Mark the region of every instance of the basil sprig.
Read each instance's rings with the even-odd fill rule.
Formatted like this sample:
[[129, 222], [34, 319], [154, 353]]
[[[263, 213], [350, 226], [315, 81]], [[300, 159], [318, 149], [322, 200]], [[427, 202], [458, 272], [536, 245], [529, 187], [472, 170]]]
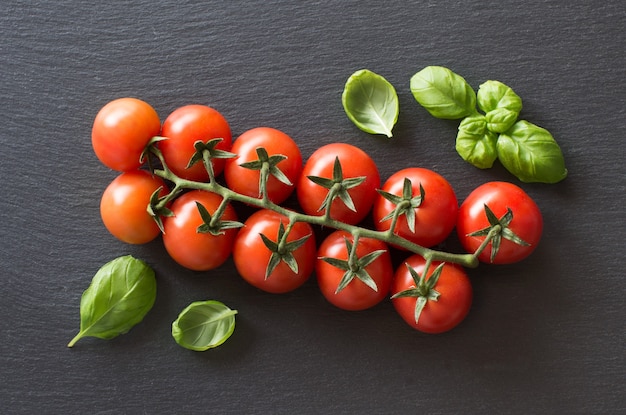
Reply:
[[555, 183], [564, 179], [567, 175], [563, 154], [554, 137], [545, 129], [524, 120], [518, 120], [522, 107], [522, 100], [510, 87], [498, 81], [490, 80], [481, 85], [476, 94], [463, 77], [444, 67], [438, 66], [429, 66], [416, 73], [411, 79], [411, 90], [414, 97], [430, 114], [437, 118], [448, 119], [461, 119], [456, 140], [456, 150], [463, 159], [481, 169], [490, 168], [497, 158], [506, 169], [523, 182]]
[[366, 69], [355, 71], [346, 82], [342, 96], [342, 104], [349, 119], [360, 129], [368, 133], [385, 135], [390, 139], [392, 135], [392, 130], [397, 121], [399, 112], [399, 101], [395, 88], [383, 77]]
[[80, 304], [80, 332], [69, 342], [68, 347], [72, 347], [78, 340], [84, 337], [94, 337], [104, 339], [110, 339], [127, 332], [141, 321], [154, 304], [156, 297], [156, 285], [155, 272], [144, 262], [129, 255], [116, 258], [101, 267], [94, 276], [90, 285], [83, 293]]

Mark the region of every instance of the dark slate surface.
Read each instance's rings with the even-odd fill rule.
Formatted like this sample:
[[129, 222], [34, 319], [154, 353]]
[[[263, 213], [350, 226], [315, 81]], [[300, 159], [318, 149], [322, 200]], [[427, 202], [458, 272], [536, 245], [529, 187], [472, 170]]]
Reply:
[[[593, 414], [622, 414], [626, 412], [624, 236], [626, 170], [624, 166], [625, 109], [624, 6], [620, 1], [343, 1], [136, 1], [130, 2], [5, 0], [0, 7], [0, 101], [2, 117], [0, 164], [2, 183], [0, 241], [0, 404], [2, 413], [184, 414], [272, 413]], [[360, 146], [374, 156], [384, 178], [399, 168], [418, 165], [436, 170], [449, 179], [461, 200], [476, 186], [490, 180], [515, 180], [500, 168], [482, 172], [464, 163], [453, 150], [456, 123], [432, 119], [413, 99], [408, 88], [409, 78], [426, 65], [444, 65], [463, 75], [475, 88], [489, 78], [508, 83], [524, 100], [523, 117], [550, 130], [561, 144], [571, 175], [559, 185], [523, 185], [543, 209], [546, 225], [541, 247], [527, 261], [507, 267], [482, 267], [471, 271], [476, 299], [468, 319], [454, 331], [440, 336], [423, 335], [407, 328], [387, 302], [366, 312], [350, 313], [334, 309], [321, 298], [313, 280], [299, 291], [279, 297], [250, 288], [236, 275], [232, 263], [206, 275], [184, 271], [167, 258], [159, 241], [140, 247], [121, 244], [105, 231], [98, 216], [99, 195], [115, 174], [98, 163], [90, 147], [90, 128], [95, 112], [108, 101], [121, 96], [138, 96], [152, 103], [162, 117], [184, 103], [204, 103], [219, 109], [229, 119], [235, 135], [255, 126], [268, 125], [287, 131], [299, 142], [305, 157], [324, 142], [344, 141]], [[79, 298], [97, 269], [106, 261], [128, 253], [147, 260], [157, 271], [160, 291], [152, 313], [131, 332], [112, 341], [84, 338], [73, 350], [65, 347], [79, 327]], [[402, 112], [393, 140], [374, 138], [354, 128], [342, 111], [340, 97], [345, 79], [360, 67], [375, 70], [397, 86]], [[239, 310], [237, 331], [224, 346], [205, 353], [194, 353], [176, 346], [170, 335], [170, 323], [191, 300], [216, 298]]]

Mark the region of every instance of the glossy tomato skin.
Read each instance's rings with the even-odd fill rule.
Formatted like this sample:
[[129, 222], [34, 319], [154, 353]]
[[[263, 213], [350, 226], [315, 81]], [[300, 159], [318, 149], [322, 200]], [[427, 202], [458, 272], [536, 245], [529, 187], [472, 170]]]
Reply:
[[97, 157], [106, 166], [117, 171], [129, 171], [138, 169], [141, 165], [140, 157], [150, 139], [159, 135], [161, 128], [159, 116], [153, 107], [144, 101], [131, 97], [115, 99], [107, 104], [96, 114], [92, 128], [92, 146]]
[[[223, 264], [230, 256], [238, 229], [226, 229], [222, 235], [213, 235], [209, 233], [198, 233], [197, 228], [204, 223], [197, 208], [196, 202], [202, 204], [212, 216], [222, 201], [222, 196], [202, 190], [192, 190], [176, 198], [170, 208], [174, 216], [163, 218], [164, 231], [163, 238], [164, 245], [169, 255], [179, 264], [188, 269], [196, 271], [204, 271], [216, 268]], [[221, 218], [222, 220], [237, 221], [237, 215], [233, 207], [228, 205]]]
[[156, 223], [147, 210], [152, 195], [157, 189], [162, 188], [159, 196], [163, 196], [168, 192], [167, 187], [162, 179], [143, 170], [136, 170], [122, 173], [111, 182], [102, 194], [100, 205], [100, 210], [102, 221], [109, 232], [121, 241], [132, 244], [142, 244], [152, 241], [161, 233]]
[[356, 277], [339, 293], [335, 293], [345, 271], [318, 258], [325, 257], [336, 258], [342, 260], [347, 260], [349, 255], [345, 241], [345, 237], [353, 243], [354, 239], [350, 233], [339, 230], [332, 233], [325, 238], [318, 249], [318, 257], [315, 269], [319, 288], [322, 294], [330, 303], [339, 308], [350, 311], [356, 311], [368, 309], [378, 304], [388, 296], [393, 275], [393, 268], [388, 248], [384, 242], [375, 239], [361, 237], [358, 242], [357, 255], [360, 258], [372, 252], [379, 250], [387, 251], [365, 268], [368, 273], [376, 283], [378, 289], [376, 292]]
[[281, 182], [272, 175], [268, 178], [267, 185], [268, 198], [274, 203], [279, 204], [286, 200], [292, 193], [302, 170], [302, 158], [301, 153], [296, 143], [290, 136], [279, 130], [268, 127], [258, 127], [247, 131], [242, 134], [234, 141], [231, 152], [238, 154], [236, 158], [226, 160], [224, 171], [224, 177], [229, 188], [239, 193], [252, 197], [259, 198], [259, 185], [260, 171], [241, 167], [241, 164], [258, 160], [257, 148], [261, 147], [265, 148], [269, 156], [280, 154], [288, 158], [279, 162], [276, 167], [282, 171], [292, 184], [291, 186]]
[[[232, 145], [232, 138], [230, 126], [222, 114], [213, 108], [203, 105], [194, 104], [181, 107], [172, 112], [164, 121], [161, 135], [168, 138], [159, 142], [158, 146], [162, 153], [168, 167], [178, 176], [190, 180], [203, 182], [208, 180], [208, 174], [202, 162], [197, 163], [187, 169], [187, 165], [195, 152], [194, 143], [199, 140], [205, 143], [212, 139], [219, 138], [224, 140], [217, 145], [217, 149], [229, 151]], [[213, 168], [216, 176], [222, 172], [224, 165], [224, 159], [213, 159]]]
[[292, 253], [298, 265], [298, 272], [294, 273], [285, 262], [281, 261], [269, 276], [265, 278], [266, 270], [272, 253], [265, 245], [260, 235], [264, 235], [272, 241], [277, 242], [277, 237], [280, 224], [287, 228], [289, 222], [288, 218], [276, 212], [265, 209], [261, 209], [252, 214], [245, 222], [236, 239], [233, 251], [233, 260], [238, 271], [242, 278], [253, 286], [267, 292], [278, 294], [289, 292], [303, 285], [309, 278], [313, 272], [316, 258], [316, 243], [312, 227], [307, 222], [296, 222], [287, 236], [287, 242], [291, 242], [310, 235], [306, 242]]
[[[397, 312], [408, 325], [424, 333], [436, 334], [448, 331], [460, 324], [466, 317], [470, 310], [473, 298], [473, 291], [471, 283], [464, 269], [458, 265], [445, 263], [438, 281], [434, 288], [439, 294], [437, 301], [429, 300], [422, 310], [418, 322], [415, 321], [415, 308], [417, 299], [413, 297], [404, 297], [392, 298], [392, 303]], [[423, 274], [426, 261], [420, 255], [414, 255], [405, 260], [406, 264], [400, 265], [394, 276], [391, 291], [392, 295], [415, 287], [415, 283], [406, 265], [411, 266], [419, 275]], [[433, 272], [440, 263], [434, 260], [429, 269], [428, 276], [431, 276]]]
[[[411, 231], [407, 223], [406, 215], [401, 215], [396, 224], [395, 233], [408, 240], [424, 247], [430, 247], [440, 244], [450, 235], [456, 224], [459, 206], [456, 195], [451, 185], [443, 176], [429, 169], [415, 167], [401, 170], [395, 173], [384, 183], [382, 190], [395, 195], [402, 196], [403, 192], [404, 178], [411, 180], [414, 197], [420, 195], [420, 183], [424, 190], [424, 197], [419, 207], [415, 208], [415, 223], [414, 232]], [[391, 225], [392, 219], [380, 221], [396, 208], [394, 204], [379, 194], [376, 198], [373, 209], [374, 227], [380, 231], [387, 231]]]
[[305, 214], [321, 216], [326, 210], [318, 211], [329, 191], [310, 180], [307, 176], [317, 176], [332, 179], [335, 157], [339, 158], [344, 178], [351, 178], [365, 176], [366, 180], [358, 186], [348, 190], [356, 208], [356, 212], [351, 210], [337, 197], [331, 205], [331, 218], [349, 224], [356, 224], [362, 221], [369, 213], [376, 195], [376, 190], [380, 185], [380, 177], [378, 169], [372, 158], [362, 150], [354, 146], [343, 143], [333, 143], [318, 148], [310, 157], [305, 164], [296, 188], [298, 201]]
[[527, 257], [533, 252], [540, 241], [543, 229], [543, 219], [539, 208], [533, 199], [521, 188], [511, 183], [505, 182], [488, 182], [474, 189], [461, 205], [457, 225], [457, 233], [462, 245], [467, 252], [472, 253], [479, 247], [485, 238], [484, 236], [467, 236], [471, 233], [489, 226], [484, 207], [485, 203], [499, 219], [507, 212], [507, 207], [513, 211], [513, 219], [508, 227], [517, 235], [530, 246], [519, 245], [503, 237], [494, 262], [491, 261], [491, 244], [478, 256], [479, 260], [486, 263], [503, 264], [515, 263]]

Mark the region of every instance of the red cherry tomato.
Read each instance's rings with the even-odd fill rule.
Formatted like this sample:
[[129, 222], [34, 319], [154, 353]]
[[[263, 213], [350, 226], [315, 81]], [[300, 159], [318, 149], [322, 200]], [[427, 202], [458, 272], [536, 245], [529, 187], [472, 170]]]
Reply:
[[140, 157], [150, 139], [159, 135], [161, 128], [159, 116], [152, 106], [141, 100], [134, 98], [121, 98], [110, 102], [103, 107], [96, 116], [92, 128], [92, 146], [97, 157], [105, 166], [118, 171], [128, 171], [137, 169], [141, 166]]
[[[386, 181], [381, 190], [394, 195], [402, 197], [405, 179], [410, 179], [413, 199], [417, 202], [421, 194], [420, 185], [424, 191], [424, 196], [419, 202], [419, 206], [412, 209], [414, 213], [410, 215], [403, 214], [399, 217], [395, 227], [395, 233], [408, 240], [425, 247], [432, 247], [444, 241], [452, 231], [456, 223], [458, 211], [458, 202], [454, 190], [446, 179], [434, 171], [422, 168], [408, 168], [399, 171], [394, 174]], [[395, 208], [396, 204], [379, 194], [376, 198], [373, 210], [374, 225], [377, 230], [384, 231], [388, 230], [392, 223], [391, 218], [384, 220]], [[414, 231], [412, 231], [407, 220], [412, 215]]]
[[318, 258], [315, 269], [320, 290], [325, 298], [332, 304], [342, 309], [354, 311], [370, 308], [381, 302], [388, 295], [393, 275], [393, 270], [390, 256], [386, 244], [375, 239], [361, 237], [358, 241], [356, 251], [356, 256], [361, 259], [376, 251], [385, 251], [370, 264], [353, 271], [364, 270], [375, 283], [376, 291], [356, 275], [352, 275], [351, 281], [340, 292], [336, 292], [345, 275], [347, 270], [331, 264], [320, 258], [332, 258], [344, 261], [348, 261], [349, 253], [346, 243], [346, 238], [352, 245], [354, 238], [350, 233], [343, 231], [334, 231], [323, 241], [318, 250]]
[[297, 186], [297, 198], [302, 209], [306, 214], [322, 216], [326, 209], [320, 210], [329, 190], [310, 180], [309, 175], [329, 179], [333, 179], [335, 159], [339, 159], [344, 179], [364, 177], [364, 181], [360, 185], [346, 190], [354, 204], [355, 211], [351, 210], [340, 198], [335, 198], [330, 206], [331, 218], [350, 224], [356, 224], [363, 220], [369, 212], [377, 193], [376, 189], [380, 186], [380, 176], [376, 164], [367, 153], [357, 147], [343, 143], [333, 143], [321, 147], [312, 154], [305, 164]]
[[266, 278], [266, 272], [272, 253], [262, 240], [261, 234], [273, 242], [277, 243], [281, 223], [286, 230], [289, 222], [287, 217], [271, 210], [263, 209], [255, 212], [247, 219], [236, 239], [233, 251], [233, 259], [236, 267], [242, 278], [255, 287], [270, 293], [283, 293], [291, 291], [301, 286], [309, 278], [313, 271], [316, 258], [316, 245], [312, 227], [307, 222], [296, 222], [290, 230], [286, 239], [287, 245], [303, 238], [309, 236], [304, 243], [298, 246], [292, 246], [296, 248], [291, 253], [297, 265], [297, 273], [292, 270], [287, 262], [281, 260]]
[[[205, 143], [216, 138], [223, 138], [216, 148], [222, 150], [229, 151], [232, 144], [232, 139], [230, 127], [223, 115], [213, 108], [203, 105], [187, 105], [177, 109], [168, 116], [164, 122], [161, 135], [169, 139], [158, 142], [158, 146], [162, 153], [168, 167], [178, 176], [190, 180], [203, 182], [208, 180], [208, 173], [201, 161], [188, 168], [188, 164], [196, 150], [194, 146], [195, 142], [200, 140]], [[214, 159], [212, 164], [216, 176], [222, 172], [224, 164], [224, 159]]]
[[100, 204], [100, 210], [102, 221], [109, 232], [121, 241], [132, 244], [142, 244], [152, 241], [160, 234], [160, 230], [152, 217], [147, 210], [152, 195], [157, 189], [162, 188], [159, 196], [163, 196], [168, 192], [167, 187], [162, 179], [143, 170], [136, 170], [122, 173], [111, 182], [103, 193]]
[[288, 157], [274, 165], [284, 176], [291, 185], [279, 180], [276, 175], [270, 174], [266, 186], [268, 198], [275, 203], [279, 204], [286, 200], [295, 188], [295, 184], [302, 170], [302, 157], [298, 147], [291, 137], [281, 131], [267, 127], [258, 127], [245, 132], [235, 140], [231, 152], [237, 154], [237, 158], [228, 159], [225, 164], [224, 177], [229, 188], [241, 194], [256, 198], [260, 196], [259, 187], [260, 171], [240, 166], [244, 163], [254, 162], [258, 160], [257, 148], [263, 147], [270, 158], [276, 154]]
[[[170, 208], [174, 216], [163, 218], [164, 231], [163, 238], [164, 246], [171, 257], [179, 264], [186, 268], [197, 271], [203, 271], [216, 268], [224, 263], [230, 256], [238, 229], [225, 229], [222, 234], [216, 235], [209, 233], [202, 233], [197, 230], [204, 223], [197, 206], [198, 202], [207, 210], [209, 214], [213, 215], [222, 201], [222, 197], [216, 194], [201, 190], [192, 190], [176, 198]], [[221, 217], [221, 221], [237, 221], [237, 215], [232, 206], [228, 205]]]
[[[408, 325], [422, 332], [434, 334], [448, 331], [455, 327], [466, 318], [472, 304], [473, 292], [469, 278], [462, 267], [453, 264], [445, 263], [438, 280], [430, 292], [425, 292], [423, 295], [437, 298], [427, 300], [416, 323], [415, 312], [418, 297], [410, 296], [392, 298], [392, 303], [397, 312]], [[391, 292], [395, 295], [406, 290], [414, 290], [417, 286], [407, 266], [411, 267], [420, 277], [424, 274], [426, 261], [420, 255], [413, 255], [407, 259], [406, 264], [400, 266], [396, 271], [392, 285]], [[427, 277], [431, 278], [435, 269], [442, 263], [434, 261], [429, 268]]]
[[[543, 228], [543, 219], [539, 208], [532, 198], [520, 188], [512, 183], [502, 182], [489, 182], [478, 187], [470, 193], [460, 207], [457, 225], [457, 233], [462, 245], [467, 252], [473, 253], [485, 240], [485, 235], [471, 236], [475, 232], [484, 230], [483, 235], [490, 226], [485, 205], [504, 225], [507, 219], [507, 212], [509, 208], [513, 219], [505, 226], [508, 230], [500, 238], [500, 244], [493, 260], [492, 255], [493, 242], [489, 244], [478, 257], [480, 261], [497, 264], [507, 264], [517, 262], [527, 257], [534, 251], [540, 240]], [[515, 241], [515, 237], [511, 238], [511, 234], [516, 235], [521, 241]]]

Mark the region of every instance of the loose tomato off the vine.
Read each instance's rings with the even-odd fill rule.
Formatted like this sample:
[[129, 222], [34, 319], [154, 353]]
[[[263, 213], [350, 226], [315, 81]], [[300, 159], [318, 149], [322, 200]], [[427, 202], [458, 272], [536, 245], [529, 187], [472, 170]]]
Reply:
[[[426, 272], [426, 260], [418, 255], [414, 255], [407, 259], [405, 265], [398, 268], [394, 277], [391, 290], [393, 306], [404, 321], [412, 327], [422, 332], [434, 334], [449, 331], [465, 319], [471, 307], [473, 296], [473, 290], [469, 279], [463, 268], [453, 264], [432, 262]], [[432, 284], [432, 279], [435, 272], [439, 273], [436, 283]], [[441, 264], [442, 268], [436, 271]]]
[[474, 252], [483, 245], [490, 230], [496, 225], [500, 230], [492, 236], [491, 240], [478, 257], [481, 262], [499, 264], [508, 264], [520, 261], [530, 255], [535, 249], [541, 238], [543, 227], [543, 219], [539, 208], [533, 199], [519, 187], [511, 183], [505, 182], [488, 182], [474, 189], [461, 205], [458, 218], [457, 231], [460, 241], [467, 252]]
[[443, 242], [449, 235], [455, 226], [458, 212], [458, 203], [454, 190], [447, 180], [439, 174], [431, 170], [423, 168], [407, 168], [394, 173], [384, 184], [374, 204], [373, 212], [374, 226], [381, 231], [385, 231], [392, 227], [394, 212], [398, 215], [394, 231], [399, 236], [422, 246], [431, 247]]
[[113, 170], [122, 171], [134, 170], [140, 167], [142, 163], [140, 159], [143, 151], [149, 141], [160, 133], [161, 125], [158, 114], [150, 104], [135, 98], [120, 98], [107, 103], [96, 115], [92, 128], [92, 144], [95, 154], [102, 163]]
[[229, 188], [238, 193], [253, 197], [261, 197], [261, 191], [259, 183], [262, 162], [258, 153], [259, 149], [264, 149], [261, 158], [267, 158], [270, 164], [269, 176], [265, 185], [268, 199], [277, 204], [281, 203], [287, 199], [294, 190], [294, 185], [299, 177], [302, 170], [302, 158], [299, 148], [293, 139], [282, 131], [267, 127], [258, 127], [245, 132], [236, 139], [231, 150], [236, 156], [225, 161], [224, 177]]
[[316, 243], [312, 228], [307, 222], [296, 222], [290, 228], [288, 218], [276, 212], [266, 209], [261, 209], [252, 214], [245, 222], [236, 239], [233, 251], [233, 260], [238, 272], [243, 279], [252, 285], [264, 291], [272, 293], [286, 293], [299, 287], [308, 280], [314, 269], [316, 257]]
[[147, 210], [152, 194], [161, 188], [159, 195], [163, 197], [168, 190], [165, 183], [162, 179], [143, 170], [135, 170], [122, 173], [110, 183], [103, 193], [100, 204], [100, 211], [102, 220], [105, 226], [112, 235], [124, 242], [132, 244], [142, 244], [152, 241], [160, 234], [160, 230], [156, 223]]
[[[362, 150], [354, 146], [343, 143], [333, 143], [321, 147], [315, 151], [305, 163], [302, 174], [297, 184], [297, 198], [302, 209], [306, 214], [322, 216], [327, 209], [325, 205], [331, 187], [338, 188], [339, 197], [334, 198], [330, 204], [330, 218], [349, 224], [356, 224], [362, 221], [370, 211], [376, 194], [376, 190], [380, 185], [380, 176], [377, 166], [370, 156]], [[336, 160], [338, 160], [341, 168], [341, 177], [337, 177]], [[357, 184], [356, 179], [363, 179]]]
[[[235, 227], [223, 226], [224, 223], [229, 224], [237, 221], [237, 216], [233, 207], [229, 203], [217, 218], [216, 213], [223, 201], [222, 197], [214, 193], [201, 190], [193, 190], [176, 198], [171, 206], [172, 216], [165, 217], [163, 221], [163, 243], [170, 256], [178, 263], [186, 268], [197, 271], [204, 271], [216, 268], [224, 263], [230, 256], [237, 232]], [[201, 213], [202, 208], [215, 218], [215, 222], [207, 224]]]
[[[213, 108], [203, 105], [187, 105], [177, 109], [168, 116], [163, 123], [161, 135], [168, 138], [159, 142], [158, 146], [168, 167], [178, 176], [190, 180], [203, 182], [208, 180], [209, 175], [202, 162], [195, 163], [192, 167], [188, 165], [196, 150], [194, 145], [198, 140], [204, 143], [217, 138], [222, 140], [215, 148], [226, 151], [230, 150], [232, 143], [232, 138], [230, 126], [222, 114]], [[222, 172], [224, 165], [224, 159], [214, 159], [212, 163], [216, 176]]]
[[325, 238], [318, 250], [318, 259], [316, 265], [316, 274], [319, 287], [324, 297], [332, 304], [342, 309], [353, 311], [368, 309], [376, 305], [388, 296], [393, 274], [391, 259], [387, 245], [378, 239], [360, 237], [354, 247], [354, 236], [344, 231], [335, 231]]

